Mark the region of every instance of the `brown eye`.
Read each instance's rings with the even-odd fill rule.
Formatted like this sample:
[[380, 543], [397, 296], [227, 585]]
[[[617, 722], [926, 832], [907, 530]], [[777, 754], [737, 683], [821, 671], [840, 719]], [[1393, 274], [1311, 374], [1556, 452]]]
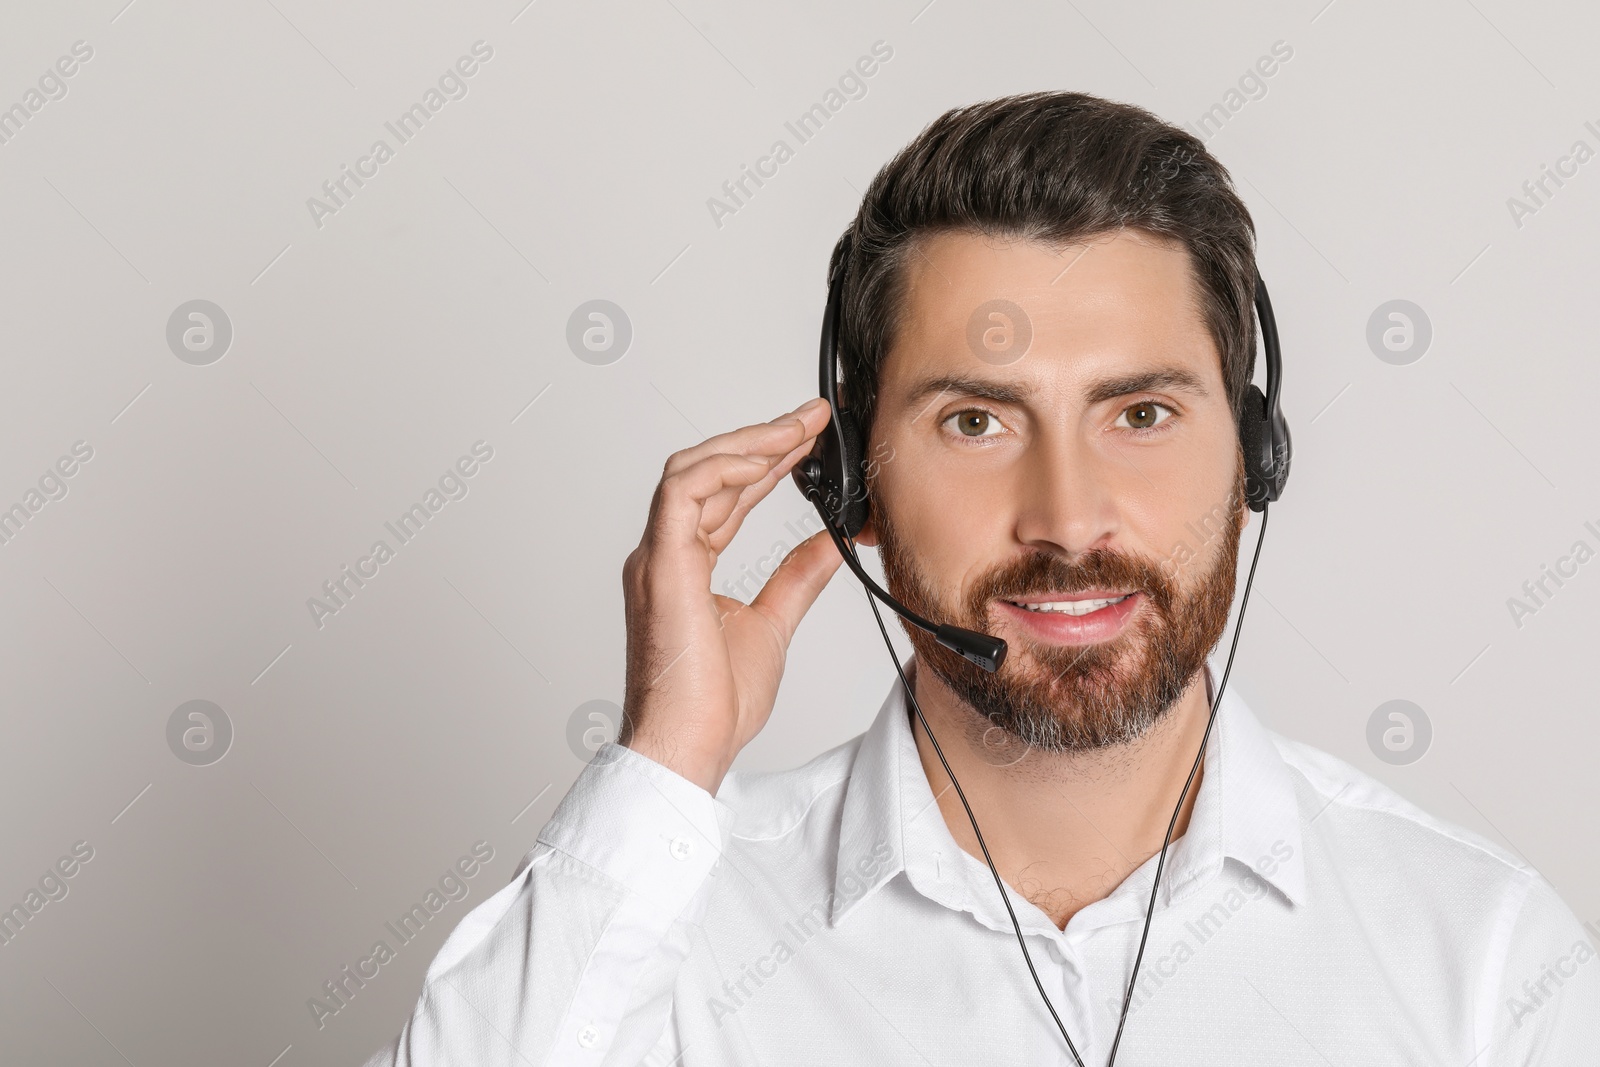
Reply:
[[971, 437], [989, 436], [999, 432], [1001, 423], [986, 411], [973, 410], [958, 413], [950, 418], [962, 434]]
[[1164, 421], [1172, 413], [1165, 406], [1151, 401], [1146, 401], [1133, 405], [1123, 411], [1122, 416], [1129, 428], [1137, 430], [1150, 429]]

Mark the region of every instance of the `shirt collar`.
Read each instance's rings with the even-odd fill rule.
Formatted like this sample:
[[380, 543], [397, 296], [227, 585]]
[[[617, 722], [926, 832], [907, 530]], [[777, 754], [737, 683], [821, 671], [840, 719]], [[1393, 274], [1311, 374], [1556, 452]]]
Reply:
[[[834, 924], [902, 871], [920, 894], [955, 909], [968, 911], [991, 928], [1010, 930], [1009, 920], [995, 899], [994, 879], [986, 864], [962, 850], [948, 831], [918, 756], [910, 711], [898, 678], [857, 751], [844, 798], [830, 917]], [[1218, 708], [1188, 829], [1169, 849], [1162, 876], [1161, 903], [1166, 906], [1199, 889], [1231, 859], [1245, 866], [1297, 906], [1305, 901], [1305, 882], [1300, 817], [1293, 780], [1273, 740], [1234, 688], [1229, 688]], [[1153, 856], [1106, 898], [1079, 911], [1067, 927], [1069, 932], [1143, 917], [1156, 864]], [[1043, 912], [1007, 886], [1008, 894], [1024, 931], [1061, 934]], [[1218, 672], [1207, 662], [1208, 692], [1214, 692]], [[907, 677], [914, 680], [915, 658], [907, 666]]]

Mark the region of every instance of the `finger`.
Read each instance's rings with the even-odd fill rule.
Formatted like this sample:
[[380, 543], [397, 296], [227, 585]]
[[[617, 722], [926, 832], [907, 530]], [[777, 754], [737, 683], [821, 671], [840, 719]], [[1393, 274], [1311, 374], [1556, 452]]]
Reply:
[[797, 462], [811, 451], [812, 440], [805, 440], [785, 454], [771, 459], [772, 466], [760, 480], [745, 486], [729, 486], [706, 501], [702, 511], [701, 526], [707, 537], [707, 542], [714, 552], [720, 553], [735, 536], [744, 519], [755, 506], [770, 493], [779, 480], [789, 474]]
[[702, 523], [708, 503], [726, 491], [727, 503], [712, 517], [719, 527], [727, 510], [731, 510], [739, 489], [766, 476], [770, 466], [762, 460], [734, 455], [711, 455], [677, 473], [664, 477], [658, 487], [648, 534], [657, 548], [681, 549], [691, 547], [703, 552], [705, 533]]
[[[742, 488], [733, 499], [721, 523], [713, 529], [710, 524], [714, 508], [708, 504], [705, 526], [712, 531], [708, 535], [713, 549], [719, 552], [733, 539], [744, 519], [757, 504], [768, 495], [780, 480], [790, 474], [796, 464], [811, 451], [811, 442], [807, 441], [796, 447], [778, 461], [761, 480]], [[723, 502], [720, 496], [715, 504], [720, 507]]]
[[806, 539], [787, 555], [750, 604], [776, 626], [786, 648], [799, 623], [843, 561], [828, 532], [822, 531]]
[[799, 445], [809, 443], [826, 424], [828, 419], [812, 417], [809, 421], [803, 416], [787, 415], [768, 423], [758, 424], [720, 435], [671, 456], [664, 467], [664, 474], [676, 473], [712, 455], [721, 454], [743, 455], [775, 461]]
[[667, 460], [664, 474], [676, 473], [712, 455], [727, 454], [767, 456], [776, 459], [801, 443], [815, 437], [830, 419], [828, 404], [819, 397], [770, 422], [752, 425], [712, 437], [697, 445], [674, 454]]

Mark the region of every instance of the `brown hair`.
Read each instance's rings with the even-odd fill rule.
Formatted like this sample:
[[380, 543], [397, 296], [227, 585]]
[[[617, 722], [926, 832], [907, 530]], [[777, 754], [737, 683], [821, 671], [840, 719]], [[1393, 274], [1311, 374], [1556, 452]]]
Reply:
[[[1130, 227], [1186, 247], [1199, 285], [1202, 312], [1220, 352], [1226, 393], [1237, 418], [1254, 369], [1256, 328], [1252, 312], [1255, 288], [1254, 225], [1227, 172], [1196, 137], [1139, 107], [1073, 92], [1037, 92], [992, 100], [948, 111], [928, 126], [875, 175], [850, 230], [840, 325], [840, 356], [848, 400], [866, 439], [870, 437], [880, 366], [893, 344], [905, 301], [905, 264], [921, 237], [957, 230], [1062, 244]], [[838, 269], [847, 245], [841, 238], [829, 268]]]

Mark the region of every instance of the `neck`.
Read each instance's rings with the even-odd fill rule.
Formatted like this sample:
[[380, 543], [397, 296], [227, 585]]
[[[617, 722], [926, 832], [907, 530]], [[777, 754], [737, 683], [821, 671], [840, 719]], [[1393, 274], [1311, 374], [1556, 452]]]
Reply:
[[[1204, 735], [1210, 710], [1204, 671], [1198, 672], [1176, 704], [1143, 738], [1115, 749], [1083, 753], [1049, 753], [1026, 746], [988, 724], [929, 671], [917, 669], [912, 680], [918, 702], [973, 809], [999, 876], [1063, 928], [1076, 912], [1106, 896], [1160, 849], [1176, 803]], [[924, 771], [954, 841], [982, 863], [983, 855], [961, 802], [919, 722], [908, 712]], [[1175, 842], [1186, 830], [1203, 774], [1197, 773], [1172, 834]]]

